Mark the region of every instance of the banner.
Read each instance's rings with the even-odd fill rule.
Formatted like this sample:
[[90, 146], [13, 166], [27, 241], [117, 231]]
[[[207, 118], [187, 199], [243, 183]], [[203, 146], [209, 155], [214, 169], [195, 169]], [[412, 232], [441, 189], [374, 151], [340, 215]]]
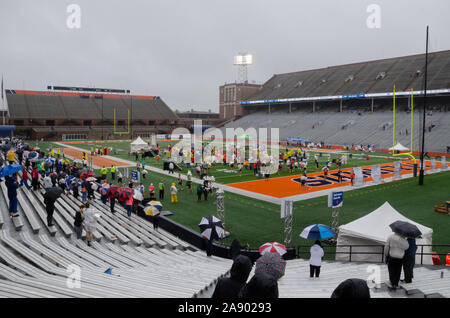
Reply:
[[134, 183], [139, 183], [140, 181], [140, 175], [139, 171], [134, 170], [132, 171], [131, 172], [131, 181]]
[[394, 179], [400, 179], [401, 177], [401, 163], [402, 162], [398, 161], [394, 163]]
[[361, 167], [356, 167], [352, 169], [354, 170], [353, 171], [355, 176], [355, 180], [354, 185], [357, 186], [362, 186], [364, 183], [364, 179]]
[[432, 171], [436, 171], [436, 162], [435, 158], [432, 158], [431, 161], [431, 169]]
[[380, 165], [373, 165], [371, 171], [371, 175], [374, 183], [380, 183], [381, 181], [381, 169]]
[[448, 167], [446, 162], [446, 158], [447, 157], [443, 156], [441, 158], [441, 170], [443, 171], [448, 169]]
[[342, 207], [343, 205], [343, 193], [342, 191], [340, 192], [330, 192], [328, 196], [328, 207], [336, 208], [338, 207]]

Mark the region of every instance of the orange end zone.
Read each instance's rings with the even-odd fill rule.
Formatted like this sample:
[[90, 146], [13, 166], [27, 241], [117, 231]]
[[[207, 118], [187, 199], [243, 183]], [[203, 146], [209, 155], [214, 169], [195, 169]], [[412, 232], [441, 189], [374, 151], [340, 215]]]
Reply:
[[[353, 168], [346, 168], [341, 170], [343, 173], [343, 181], [339, 184], [337, 174], [337, 170], [329, 171], [326, 179], [322, 172], [307, 174], [308, 177], [306, 186], [303, 189], [300, 182], [301, 175], [297, 175], [284, 177], [277, 177], [270, 179], [259, 180], [228, 184], [228, 186], [265, 195], [280, 198], [288, 197], [296, 195], [314, 192], [346, 186], [351, 184], [349, 176]], [[388, 163], [386, 164], [380, 164], [382, 179], [389, 178], [394, 176], [394, 163]], [[413, 161], [403, 161], [402, 164], [401, 174], [413, 174]], [[360, 167], [363, 169], [364, 182], [373, 181], [371, 174], [372, 165]], [[426, 170], [431, 170], [431, 162], [426, 161]], [[442, 162], [436, 162], [436, 168], [440, 168]]]

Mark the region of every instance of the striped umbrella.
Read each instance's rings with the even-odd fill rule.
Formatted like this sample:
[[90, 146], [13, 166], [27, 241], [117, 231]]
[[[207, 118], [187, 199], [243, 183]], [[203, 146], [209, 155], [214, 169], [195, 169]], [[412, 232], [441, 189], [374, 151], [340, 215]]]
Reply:
[[208, 240], [218, 239], [223, 237], [225, 231], [224, 230], [221, 220], [216, 217], [211, 215], [207, 217], [203, 217], [199, 225], [201, 232], [202, 237], [203, 237]]
[[162, 205], [161, 202], [153, 200], [145, 205], [144, 210], [144, 211], [146, 214], [147, 215], [154, 216], [159, 215], [162, 209]]
[[281, 244], [277, 242], [269, 242], [271, 243], [266, 243], [262, 245], [259, 249], [259, 251], [260, 255], [264, 255], [265, 253], [269, 253], [269, 252], [273, 253], [277, 253], [281, 255], [281, 256], [285, 254], [286, 252], [286, 246]]
[[335, 236], [336, 234], [334, 230], [327, 226], [322, 224], [314, 224], [307, 227], [301, 232], [300, 237], [307, 239], [316, 239], [321, 240], [330, 238]]
[[277, 253], [270, 252], [266, 253], [257, 259], [255, 265], [255, 273], [263, 272], [271, 275], [277, 279], [281, 278], [285, 274], [286, 262], [281, 256], [281, 255]]

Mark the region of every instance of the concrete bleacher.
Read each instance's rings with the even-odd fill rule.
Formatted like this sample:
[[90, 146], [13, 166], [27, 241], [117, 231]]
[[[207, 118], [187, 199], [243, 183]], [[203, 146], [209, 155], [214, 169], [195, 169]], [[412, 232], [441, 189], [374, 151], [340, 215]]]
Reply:
[[[227, 273], [231, 266], [231, 260], [214, 257], [207, 257], [204, 253], [162, 229], [155, 231], [149, 222], [135, 215], [129, 220], [125, 211], [118, 203], [114, 215], [96, 196], [93, 205], [101, 214], [91, 248], [82, 240], [77, 240], [73, 230], [73, 223], [75, 212], [81, 202], [72, 196], [62, 195], [55, 204], [54, 226], [46, 226], [45, 210], [42, 199], [42, 190], [36, 191], [19, 188], [19, 217], [10, 218], [7, 211], [8, 202], [3, 182], [0, 187], [0, 220], [3, 220], [0, 236], [0, 297], [83, 297], [193, 297], [212, 284], [221, 276]], [[81, 288], [71, 288], [66, 284], [71, 272], [66, 269], [72, 265], [78, 265], [81, 271]], [[112, 268], [112, 275], [104, 273], [108, 268]], [[12, 222], [21, 222], [20, 228]]]

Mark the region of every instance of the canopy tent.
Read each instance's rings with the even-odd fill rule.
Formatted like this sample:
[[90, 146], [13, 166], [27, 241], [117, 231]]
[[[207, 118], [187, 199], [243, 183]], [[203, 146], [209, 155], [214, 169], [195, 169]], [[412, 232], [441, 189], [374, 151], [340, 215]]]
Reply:
[[[344, 252], [344, 254], [336, 253], [336, 260], [349, 260], [348, 252], [349, 248], [342, 245], [378, 245], [372, 247], [370, 246], [352, 247], [352, 253], [356, 252], [361, 253], [379, 253], [383, 250], [379, 245], [383, 245], [386, 243], [388, 237], [393, 233], [389, 225], [397, 220], [408, 222], [417, 226], [422, 233], [422, 238], [416, 239], [416, 244], [431, 245], [433, 230], [427, 227], [413, 221], [405, 217], [396, 210], [387, 202], [375, 210], [365, 216], [347, 224], [340, 226], [337, 241], [337, 252]], [[352, 254], [351, 261], [382, 262], [381, 254]], [[423, 264], [432, 264], [431, 255], [423, 255]], [[431, 247], [424, 247], [423, 252], [431, 254]], [[416, 256], [416, 263], [420, 264], [421, 260], [421, 256]], [[417, 253], [422, 251], [418, 248]]]
[[132, 142], [131, 143], [131, 152], [140, 151], [140, 150], [144, 150], [148, 149], [149, 146], [148, 145], [141, 137], [138, 137], [137, 139]]
[[237, 139], [246, 139], [246, 140], [250, 139], [249, 135], [245, 134], [243, 134], [239, 136], [238, 135]]
[[406, 147], [402, 145], [398, 142], [394, 147], [389, 148], [389, 150], [404, 151], [409, 151], [409, 148]]

